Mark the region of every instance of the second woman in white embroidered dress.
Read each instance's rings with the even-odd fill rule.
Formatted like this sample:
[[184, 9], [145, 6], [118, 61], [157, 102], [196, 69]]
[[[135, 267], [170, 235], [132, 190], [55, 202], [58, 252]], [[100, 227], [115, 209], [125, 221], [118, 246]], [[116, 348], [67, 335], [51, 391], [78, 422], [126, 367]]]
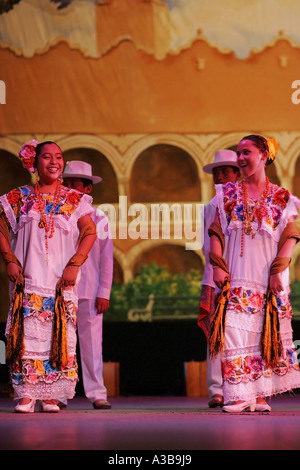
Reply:
[[[292, 311], [289, 299], [289, 268], [271, 281], [270, 276], [270, 266], [277, 254], [278, 243], [283, 230], [288, 222], [297, 219], [300, 201], [286, 190], [270, 183], [266, 199], [260, 212], [262, 217], [261, 228], [258, 227], [258, 205], [254, 202], [259, 200], [267, 183], [265, 172], [265, 164], [269, 153], [258, 147], [256, 142], [244, 137], [238, 147], [238, 162], [245, 177], [244, 183], [221, 185], [216, 186], [216, 196], [221, 226], [224, 234], [230, 236], [223, 255], [229, 268], [230, 284], [230, 297], [226, 313], [225, 344], [222, 363], [224, 383], [224, 403], [233, 402], [237, 411], [242, 411], [243, 404], [248, 405], [256, 401], [258, 410], [260, 405], [266, 409], [265, 398], [274, 394], [300, 387], [300, 374], [293, 342], [293, 335], [291, 323]], [[266, 292], [269, 282], [277, 298], [279, 313], [280, 329], [284, 353], [276, 368], [271, 368], [264, 363], [261, 356], [260, 340], [263, 327]], [[243, 184], [247, 184], [249, 189], [248, 204], [250, 229], [248, 234], [243, 233], [245, 228], [243, 218]], [[215, 281], [220, 289], [227, 275], [219, 268], [214, 268]], [[291, 245], [284, 247], [287, 251], [286, 256], [290, 256], [296, 241], [292, 241]], [[216, 247], [216, 239], [212, 238], [212, 252]], [[228, 407], [228, 411], [235, 411], [235, 408]]]

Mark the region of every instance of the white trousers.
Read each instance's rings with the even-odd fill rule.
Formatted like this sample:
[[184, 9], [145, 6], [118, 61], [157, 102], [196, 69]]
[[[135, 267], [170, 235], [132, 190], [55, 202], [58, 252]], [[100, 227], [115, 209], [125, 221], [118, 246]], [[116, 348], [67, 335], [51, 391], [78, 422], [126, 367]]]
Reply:
[[107, 390], [103, 381], [103, 366], [102, 343], [102, 338], [103, 314], [97, 314], [95, 306], [95, 300], [83, 299], [85, 300], [79, 300], [77, 313], [78, 333], [80, 349], [80, 354], [82, 373], [83, 384], [86, 397], [92, 402], [99, 399], [107, 400]]
[[219, 354], [212, 359], [209, 356], [209, 345], [207, 348], [207, 385], [210, 399], [213, 395], [218, 394], [223, 395], [223, 379], [221, 365], [221, 354]]

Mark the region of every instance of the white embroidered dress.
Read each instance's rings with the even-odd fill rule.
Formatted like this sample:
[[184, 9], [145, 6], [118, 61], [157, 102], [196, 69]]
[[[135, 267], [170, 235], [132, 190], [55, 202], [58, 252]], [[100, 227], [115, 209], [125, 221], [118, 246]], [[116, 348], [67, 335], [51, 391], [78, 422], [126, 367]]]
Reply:
[[[45, 240], [45, 230], [39, 227], [40, 217], [39, 207], [35, 199], [34, 186], [22, 186], [0, 197], [0, 206], [4, 211], [10, 224], [12, 250], [22, 265], [25, 284], [23, 305], [24, 323], [24, 340], [25, 352], [22, 359], [22, 366], [11, 365], [11, 378], [15, 393], [15, 398], [27, 397], [34, 399], [52, 399], [73, 398], [77, 379], [76, 344], [76, 309], [78, 304], [77, 287], [80, 277], [78, 277], [76, 286], [70, 290], [64, 289], [64, 299], [67, 315], [67, 335], [69, 358], [69, 363], [64, 370], [58, 370], [52, 367], [49, 358], [51, 344], [53, 312], [55, 301], [56, 285], [68, 261], [76, 252], [78, 244], [79, 230], [77, 224], [79, 218], [92, 212], [91, 197], [66, 188], [62, 186], [59, 202], [56, 207], [54, 219], [55, 229], [52, 239], [48, 239], [48, 263], [46, 259]], [[44, 211], [48, 215], [53, 205], [53, 196], [49, 194], [43, 194]], [[8, 336], [11, 320], [11, 308], [10, 306], [6, 329]], [[14, 285], [10, 284], [10, 295], [11, 299]]]
[[226, 314], [225, 345], [222, 359], [224, 402], [240, 400], [251, 400], [257, 397], [266, 397], [300, 387], [300, 373], [296, 354], [293, 343], [293, 335], [291, 323], [292, 310], [289, 298], [290, 289], [289, 284], [289, 268], [282, 273], [284, 291], [277, 298], [281, 336], [284, 352], [277, 366], [273, 368], [268, 367], [262, 360], [260, 346], [260, 340], [263, 327], [265, 300], [271, 264], [277, 254], [277, 248], [280, 237], [288, 221], [297, 218], [300, 201], [286, 190], [275, 185], [271, 185], [270, 193], [266, 202], [266, 206], [260, 230], [256, 232], [258, 224], [255, 212], [255, 202], [250, 200], [249, 205], [255, 237], [244, 234], [244, 256], [240, 257], [243, 213], [241, 181], [236, 184], [216, 185], [216, 197], [223, 233], [229, 237], [225, 247], [224, 255], [230, 274], [230, 296]]

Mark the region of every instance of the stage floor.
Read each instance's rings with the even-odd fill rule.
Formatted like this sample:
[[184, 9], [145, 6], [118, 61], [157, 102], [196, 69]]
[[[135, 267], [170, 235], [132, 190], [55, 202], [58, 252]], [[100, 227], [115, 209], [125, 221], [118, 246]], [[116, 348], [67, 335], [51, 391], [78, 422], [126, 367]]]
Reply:
[[83, 397], [79, 397], [69, 402], [68, 407], [57, 414], [48, 414], [39, 412], [23, 415], [14, 412], [14, 400], [7, 398], [0, 398], [0, 450], [106, 450], [105, 455], [115, 457], [116, 451], [141, 450], [163, 451], [182, 450], [300, 450], [300, 394], [290, 394], [271, 398], [272, 413], [266, 414], [257, 413], [227, 414], [218, 409], [208, 409], [206, 398], [170, 397], [125, 397], [111, 398], [112, 410], [94, 410], [89, 402]]

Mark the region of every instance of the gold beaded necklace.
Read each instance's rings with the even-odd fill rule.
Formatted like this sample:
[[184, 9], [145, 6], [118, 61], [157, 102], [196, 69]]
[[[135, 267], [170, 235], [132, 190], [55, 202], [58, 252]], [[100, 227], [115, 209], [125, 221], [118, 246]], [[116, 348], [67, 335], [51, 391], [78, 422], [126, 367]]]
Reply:
[[269, 194], [270, 184], [268, 177], [266, 177], [265, 183], [265, 187], [263, 192], [256, 201], [253, 209], [252, 213], [256, 215], [258, 221], [258, 225], [255, 233], [251, 221], [250, 216], [250, 212], [248, 204], [248, 184], [245, 179], [242, 182], [242, 195], [243, 217], [243, 222], [241, 238], [241, 251], [240, 256], [242, 257], [244, 253], [244, 235], [252, 235], [252, 238], [254, 238], [257, 232], [260, 230], [262, 222], [263, 217], [266, 211], [266, 207], [265, 205], [268, 194]]
[[55, 211], [60, 199], [61, 193], [61, 182], [62, 181], [58, 180], [54, 196], [53, 204], [51, 209], [49, 213], [49, 223], [44, 210], [43, 203], [43, 199], [40, 190], [40, 186], [38, 181], [36, 182], [35, 187], [36, 201], [37, 201], [41, 218], [38, 225], [40, 229], [45, 229], [45, 244], [46, 258], [47, 264], [49, 259], [48, 254], [48, 239], [52, 238], [55, 230], [54, 225], [54, 219]]

